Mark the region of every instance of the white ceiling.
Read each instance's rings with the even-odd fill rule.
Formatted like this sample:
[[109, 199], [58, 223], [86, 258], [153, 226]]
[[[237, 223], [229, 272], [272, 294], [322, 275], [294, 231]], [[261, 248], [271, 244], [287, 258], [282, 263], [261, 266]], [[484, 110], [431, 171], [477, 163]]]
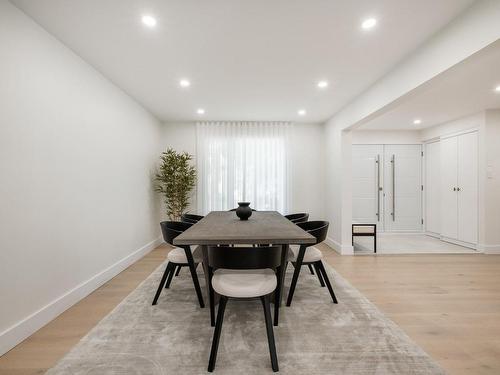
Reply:
[[[237, 0], [84, 0], [78, 1], [56, 0], [11, 0], [16, 5], [162, 120], [167, 121], [185, 121], [200, 119], [195, 110], [201, 107], [206, 110], [203, 120], [299, 120], [309, 122], [324, 121], [393, 67], [400, 60], [472, 4], [474, 0], [253, 0], [249, 1]], [[157, 18], [159, 24], [153, 29], [145, 28], [140, 21], [142, 14], [151, 14]], [[368, 17], [376, 17], [379, 23], [372, 31], [361, 30], [360, 23]], [[330, 83], [328, 90], [320, 91], [314, 86], [319, 79], [327, 79]], [[189, 78], [193, 85], [182, 91], [177, 84], [180, 78]], [[299, 108], [307, 109], [307, 115], [303, 117], [296, 115]]]
[[[497, 41], [464, 61], [438, 76], [402, 99], [398, 101], [397, 106], [359, 127], [359, 129], [383, 129], [414, 130], [429, 127], [463, 117], [487, 109], [500, 108], [500, 94], [494, 90], [500, 85], [500, 41]], [[412, 123], [417, 118], [422, 120], [421, 124], [417, 126]]]

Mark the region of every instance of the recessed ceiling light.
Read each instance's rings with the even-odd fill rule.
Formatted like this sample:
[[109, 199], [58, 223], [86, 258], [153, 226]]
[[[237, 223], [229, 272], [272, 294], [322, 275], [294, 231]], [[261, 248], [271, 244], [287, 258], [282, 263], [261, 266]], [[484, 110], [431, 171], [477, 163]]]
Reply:
[[305, 116], [306, 114], [306, 110], [304, 109], [299, 109], [297, 113], [298, 113], [299, 116]]
[[422, 123], [422, 120], [420, 119], [415, 119], [413, 122], [414, 125], [418, 125]]
[[500, 92], [500, 85], [496, 87], [495, 90], [496, 92]]
[[149, 15], [143, 15], [141, 20], [144, 25], [151, 28], [156, 26], [157, 22], [157, 20], [153, 17]]
[[200, 115], [206, 114], [205, 113], [205, 109], [201, 108], [197, 109], [197, 114]]
[[327, 88], [329, 84], [328, 81], [324, 80], [320, 80], [322, 81], [318, 81], [317, 86], [318, 88], [322, 89]]
[[191, 84], [189, 80], [185, 79], [181, 79], [179, 82], [179, 85], [184, 88], [186, 88], [190, 86]]
[[365, 28], [365, 30], [373, 28], [377, 24], [377, 20], [374, 18], [369, 18], [365, 20], [364, 20], [361, 25], [364, 30]]

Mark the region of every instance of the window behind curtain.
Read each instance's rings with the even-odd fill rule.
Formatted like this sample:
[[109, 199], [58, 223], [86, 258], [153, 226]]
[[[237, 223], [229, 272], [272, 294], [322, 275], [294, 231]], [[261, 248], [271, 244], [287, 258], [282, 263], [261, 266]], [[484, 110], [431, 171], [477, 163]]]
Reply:
[[251, 202], [251, 207], [258, 210], [275, 210], [283, 213], [287, 212], [289, 195], [289, 164], [290, 156], [288, 152], [289, 135], [292, 125], [288, 123], [276, 122], [203, 122], [197, 124], [197, 157], [198, 179], [197, 196], [198, 208], [204, 214], [216, 210], [227, 210], [237, 207], [237, 202], [246, 201]]

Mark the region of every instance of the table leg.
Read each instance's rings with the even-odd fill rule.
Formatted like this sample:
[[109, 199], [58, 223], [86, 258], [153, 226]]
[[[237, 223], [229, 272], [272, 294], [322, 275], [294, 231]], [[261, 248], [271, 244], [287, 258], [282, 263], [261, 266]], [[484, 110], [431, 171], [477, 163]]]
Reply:
[[281, 261], [280, 266], [278, 270], [278, 281], [275, 293], [274, 314], [274, 326], [278, 326], [279, 320], [279, 309], [281, 305], [282, 295], [283, 295], [284, 281], [287, 262], [287, 256], [289, 248], [289, 245], [282, 245]]
[[293, 276], [287, 300], [287, 306], [290, 306], [292, 301], [294, 292], [298, 279], [302, 265], [304, 256], [306, 251], [307, 247], [303, 245], [301, 245], [299, 251], [296, 262]]
[[211, 281], [212, 277], [212, 272], [208, 264], [208, 245], [201, 245], [203, 258], [203, 265], [206, 283], [207, 293], [209, 299], [210, 315], [210, 322], [212, 327], [216, 326], [215, 325], [215, 300], [214, 291], [212, 287]]

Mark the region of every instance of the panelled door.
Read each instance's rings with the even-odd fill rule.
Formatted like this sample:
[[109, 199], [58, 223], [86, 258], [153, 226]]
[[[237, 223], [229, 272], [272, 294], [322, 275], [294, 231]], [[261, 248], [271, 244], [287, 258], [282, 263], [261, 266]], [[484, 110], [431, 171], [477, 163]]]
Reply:
[[441, 232], [441, 169], [440, 160], [441, 162], [440, 149], [441, 146], [439, 141], [426, 143], [424, 152], [425, 168], [425, 218], [424, 223], [426, 232], [433, 234], [434, 236], [438, 236]]
[[441, 139], [441, 175], [442, 180], [441, 201], [441, 234], [444, 239], [458, 240], [465, 243], [477, 244], [478, 240], [478, 139], [477, 131]]
[[458, 136], [458, 173], [457, 177], [458, 183], [457, 189], [458, 201], [458, 240], [474, 244], [478, 242], [478, 197], [478, 139], [477, 132], [473, 132]]
[[381, 177], [383, 158], [383, 145], [353, 145], [352, 150], [352, 176], [353, 180], [352, 191], [352, 200], [353, 220], [360, 223], [376, 223], [378, 226], [378, 230], [383, 230], [383, 207], [382, 192], [378, 190], [382, 185]]
[[384, 181], [385, 215], [385, 231], [402, 232], [421, 232], [423, 227], [422, 220], [422, 149], [421, 145], [384, 145]]
[[457, 179], [458, 169], [458, 137], [449, 137], [441, 140], [440, 144], [441, 152], [441, 225], [441, 236], [453, 239], [458, 239], [458, 201], [457, 188], [458, 183]]

